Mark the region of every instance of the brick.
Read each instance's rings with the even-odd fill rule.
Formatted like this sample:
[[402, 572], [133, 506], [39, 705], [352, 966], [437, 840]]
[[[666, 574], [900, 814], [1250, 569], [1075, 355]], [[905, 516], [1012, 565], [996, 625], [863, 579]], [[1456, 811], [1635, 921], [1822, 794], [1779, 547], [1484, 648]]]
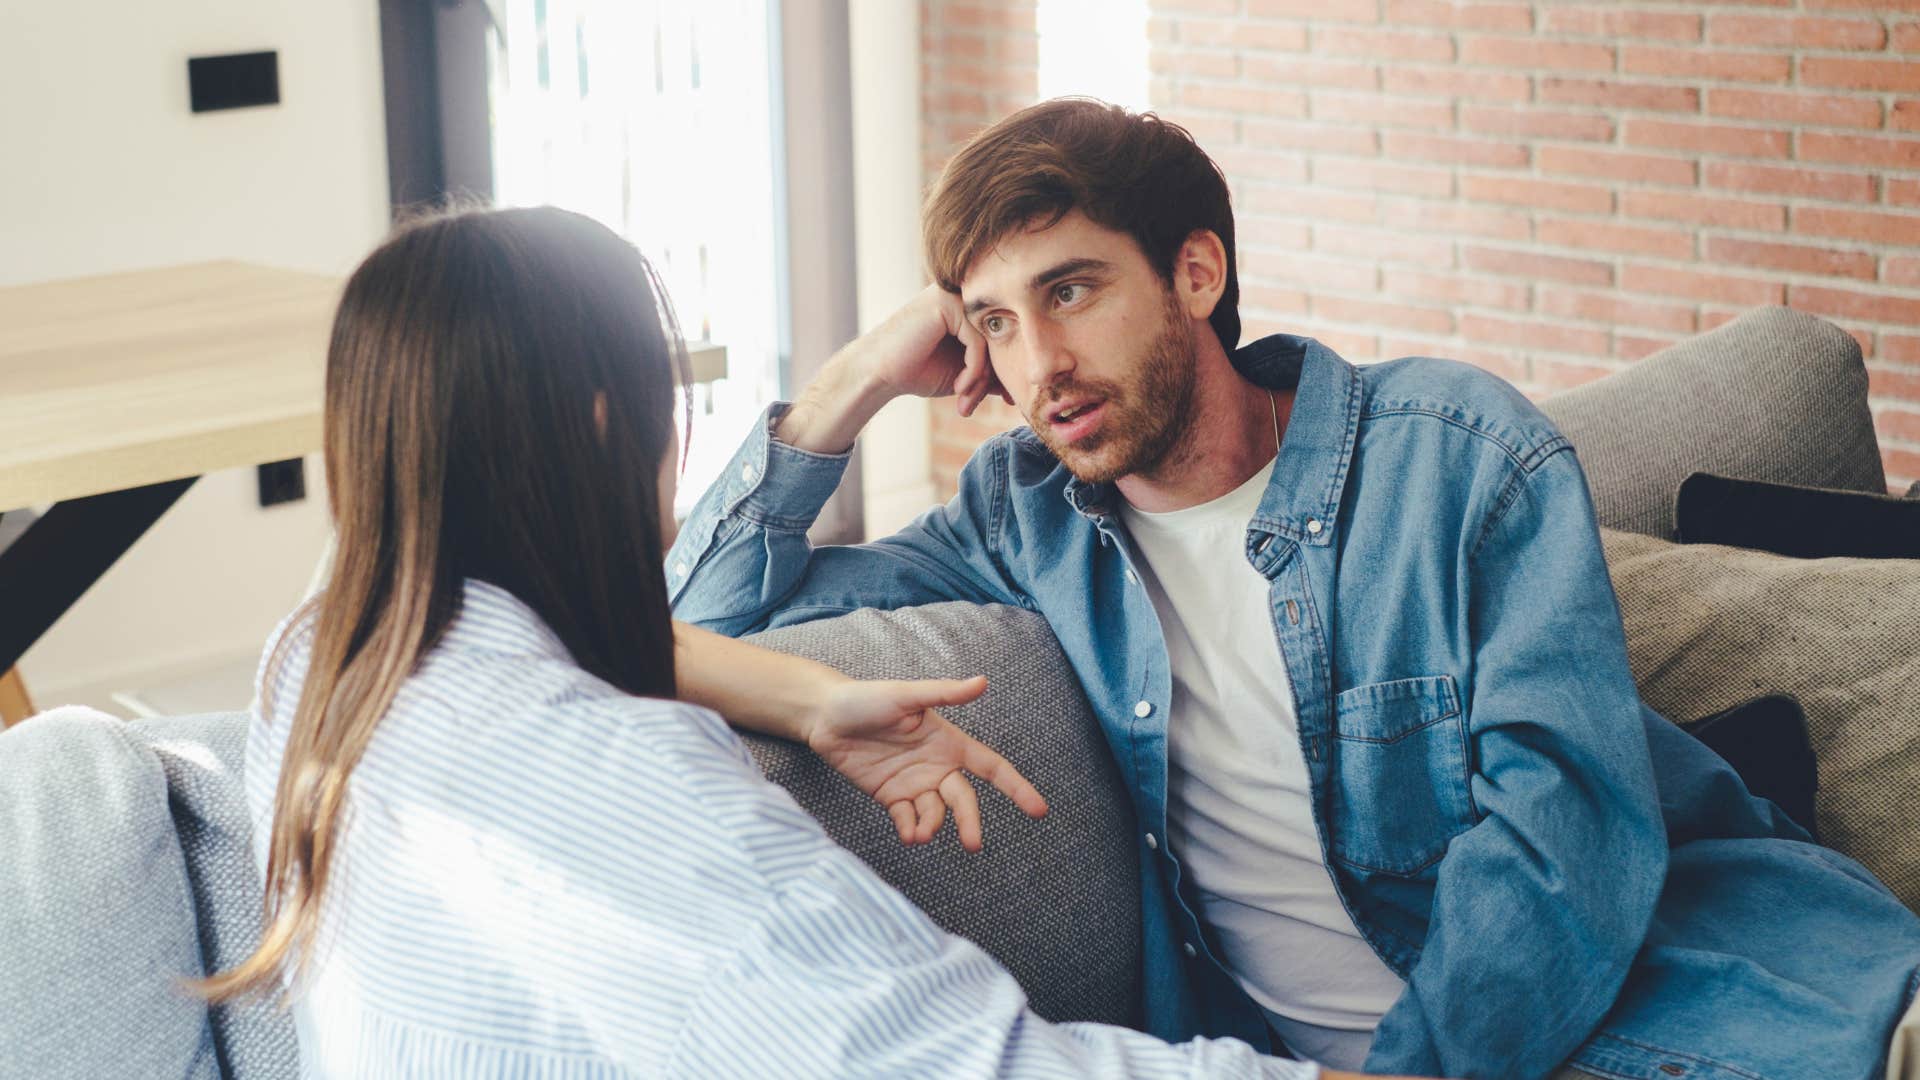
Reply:
[[1610, 293], [1543, 285], [1538, 290], [1536, 306], [1541, 313], [1609, 326], [1624, 326], [1691, 334], [1696, 328], [1696, 313], [1693, 305], [1637, 299]]
[[[1307, 186], [1285, 188], [1262, 184], [1251, 207], [1242, 205], [1237, 212], [1237, 216], [1249, 213], [1269, 213], [1315, 220], [1328, 220], [1371, 225], [1379, 220], [1379, 198], [1371, 194], [1347, 192]], [[1242, 236], [1249, 235], [1242, 226], [1239, 230]]]
[[1892, 213], [1800, 206], [1793, 210], [1791, 224], [1794, 232], [1806, 234], [1859, 240], [1881, 245], [1897, 245], [1920, 246], [1920, 214]]
[[1558, 7], [1547, 10], [1544, 26], [1547, 33], [1612, 38], [1633, 38], [1696, 43], [1701, 38], [1702, 18], [1696, 14], [1676, 14], [1636, 11], [1613, 5], [1584, 7]]
[[1379, 6], [1376, 0], [1246, 0], [1245, 15], [1254, 18], [1282, 18], [1340, 22], [1374, 23], [1379, 21]]
[[1250, 82], [1307, 87], [1328, 87], [1352, 90], [1375, 90], [1379, 84], [1379, 67], [1371, 63], [1348, 61], [1334, 61], [1283, 57], [1248, 57], [1245, 62], [1245, 76]]
[[1885, 324], [1920, 325], [1920, 300], [1888, 296], [1878, 292], [1862, 292], [1832, 288], [1794, 284], [1788, 286], [1788, 302], [1790, 306], [1818, 314]]
[[1222, 19], [1188, 19], [1179, 20], [1173, 24], [1179, 42], [1188, 45], [1231, 47], [1238, 50], [1261, 51], [1304, 51], [1308, 45], [1308, 31], [1304, 25], [1285, 23], [1259, 23], [1240, 18]]
[[1786, 210], [1784, 204], [1737, 201], [1718, 195], [1698, 195], [1673, 192], [1630, 191], [1621, 193], [1620, 206], [1622, 215], [1627, 217], [1685, 221], [1696, 225], [1764, 231], [1781, 231], [1785, 228]]
[[1228, 147], [1239, 143], [1241, 125], [1238, 117], [1216, 113], [1190, 111], [1181, 107], [1156, 104], [1156, 110], [1162, 118], [1183, 128], [1203, 147]]
[[[1489, 343], [1552, 352], [1594, 355], [1607, 353], [1609, 346], [1609, 334], [1606, 330], [1572, 326], [1557, 322], [1529, 321], [1475, 313], [1464, 313], [1460, 319], [1460, 333], [1466, 338], [1477, 343]], [[1539, 378], [1537, 362], [1534, 377]]]
[[1264, 185], [1271, 182], [1300, 183], [1306, 181], [1307, 171], [1306, 160], [1302, 154], [1269, 148], [1263, 141], [1249, 140], [1250, 145], [1221, 147], [1210, 155], [1221, 168], [1231, 183], [1258, 182]]
[[1454, 236], [1468, 236], [1509, 241], [1530, 239], [1532, 227], [1529, 215], [1521, 211], [1449, 202], [1440, 203], [1415, 199], [1391, 199], [1381, 202], [1380, 221], [1388, 226], [1420, 232], [1431, 232]]
[[1230, 15], [1237, 14], [1239, 10], [1239, 0], [1155, 0], [1155, 9], [1160, 12], [1175, 13], [1201, 13], [1219, 15]]
[[1898, 334], [1882, 332], [1879, 336], [1875, 359], [1880, 362], [1868, 364], [1869, 390], [1871, 396], [1914, 401], [1920, 401], [1920, 370], [1909, 371], [1891, 367], [1889, 363], [1920, 364], [1920, 336]]
[[[1287, 150], [1329, 153], [1359, 156], [1375, 156], [1379, 150], [1379, 135], [1370, 129], [1336, 125], [1246, 119], [1241, 122], [1242, 138], [1245, 145], [1262, 151]], [[1304, 173], [1305, 161], [1297, 154], [1292, 156]], [[1221, 161], [1223, 155], [1215, 154], [1216, 161]]]
[[1462, 306], [1485, 307], [1516, 311], [1528, 310], [1532, 290], [1528, 284], [1479, 278], [1457, 274], [1438, 274], [1412, 269], [1387, 269], [1382, 274], [1381, 293], [1397, 297]]
[[1148, 66], [1154, 74], [1231, 80], [1240, 77], [1241, 62], [1239, 56], [1232, 51], [1177, 48], [1158, 48], [1150, 50]]
[[1469, 31], [1526, 32], [1533, 29], [1533, 10], [1529, 3], [1500, 3], [1452, 2], [1448, 0], [1387, 0], [1386, 21], [1393, 25], [1417, 25]]
[[1305, 251], [1312, 245], [1312, 222], [1300, 220], [1285, 220], [1273, 218], [1256, 218], [1249, 222], [1250, 228], [1244, 231], [1243, 237], [1238, 234], [1235, 241], [1292, 251]]
[[1356, 56], [1378, 61], [1451, 62], [1456, 58], [1453, 38], [1448, 35], [1367, 28], [1337, 27], [1318, 27], [1313, 32], [1311, 49], [1318, 54], [1333, 56]]
[[1003, 3], [978, 3], [974, 4], [945, 4], [940, 7], [940, 26], [960, 29], [1032, 31], [1035, 25], [1035, 14], [1031, 5], [1018, 5]]
[[1431, 269], [1451, 268], [1454, 264], [1453, 239], [1446, 237], [1412, 236], [1397, 231], [1341, 226], [1316, 226], [1313, 230], [1313, 249], [1325, 254], [1376, 259], [1382, 262], [1409, 263]]
[[1374, 335], [1330, 325], [1313, 320], [1309, 320], [1296, 327], [1287, 328], [1295, 333], [1306, 331], [1307, 335], [1318, 340], [1343, 358], [1356, 363], [1370, 362], [1378, 357], [1378, 339]]
[[1920, 22], [1904, 22], [1895, 25], [1892, 30], [1890, 46], [1894, 51], [1907, 52], [1920, 51]]
[[1877, 431], [1883, 441], [1890, 440], [1898, 440], [1908, 442], [1920, 442], [1920, 411], [1897, 409], [1879, 409], [1874, 412]]
[[1264, 117], [1304, 117], [1306, 112], [1306, 96], [1296, 91], [1204, 83], [1184, 83], [1179, 88], [1179, 102], [1189, 108], [1227, 110]]
[[1558, 218], [1542, 218], [1535, 223], [1535, 239], [1542, 244], [1584, 250], [1606, 251], [1682, 260], [1692, 259], [1695, 249], [1695, 236], [1692, 230], [1649, 227], [1623, 224], [1617, 222]]
[[1509, 142], [1403, 132], [1389, 132], [1384, 135], [1383, 150], [1386, 156], [1395, 159], [1469, 165], [1494, 168], [1525, 168], [1530, 162], [1530, 149], [1525, 145]]
[[1593, 105], [1614, 108], [1691, 112], [1698, 112], [1700, 105], [1700, 92], [1696, 87], [1629, 83], [1600, 79], [1545, 77], [1540, 80], [1539, 100], [1549, 103]]
[[1920, 92], [1920, 66], [1909, 60], [1890, 60], [1807, 56], [1800, 59], [1799, 79], [1803, 85], [1873, 91]]
[[1707, 186], [1742, 191], [1816, 198], [1837, 201], [1872, 201], [1877, 198], [1875, 178], [1869, 174], [1743, 163], [1707, 162], [1703, 181]]
[[1687, 48], [1644, 46], [1628, 46], [1621, 53], [1621, 70], [1626, 73], [1651, 76], [1757, 82], [1785, 81], [1792, 73], [1792, 57], [1783, 53], [1725, 52]]
[[1786, 17], [1773, 15], [1715, 14], [1707, 22], [1706, 40], [1715, 45], [1766, 46], [1798, 50], [1813, 49], [1840, 50], [1878, 50], [1887, 43], [1887, 30], [1877, 19], [1833, 17]]
[[1920, 169], [1920, 138], [1855, 136], [1803, 131], [1799, 136], [1798, 155], [1803, 160], [1846, 163], [1852, 165], [1867, 165], [1909, 170]]
[[1695, 161], [1675, 157], [1586, 148], [1549, 146], [1540, 149], [1536, 158], [1542, 173], [1591, 176], [1630, 182], [1663, 184], [1692, 187], [1697, 182], [1697, 167]]
[[1887, 284], [1909, 288], [1920, 288], [1920, 256], [1888, 256], [1883, 261], [1880, 280]]
[[1610, 263], [1534, 252], [1462, 244], [1462, 262], [1468, 269], [1481, 273], [1557, 281], [1569, 284], [1604, 286], [1613, 284], [1613, 268]]
[[1879, 101], [1868, 98], [1812, 94], [1801, 92], [1712, 88], [1708, 92], [1705, 109], [1710, 115], [1730, 118], [1764, 120], [1777, 124], [1876, 128], [1881, 125], [1882, 111]]
[[1615, 129], [1613, 120], [1604, 114], [1498, 106], [1463, 104], [1460, 109], [1461, 128], [1474, 133], [1540, 139], [1589, 141], [1612, 141]]
[[1472, 65], [1522, 69], [1610, 71], [1615, 68], [1616, 50], [1610, 45], [1595, 43], [1553, 42], [1531, 37], [1504, 37], [1487, 36], [1467, 38], [1460, 47], [1460, 62]]
[[1920, 99], [1907, 99], [1894, 102], [1887, 117], [1887, 128], [1899, 131], [1920, 131]]
[[1436, 197], [1451, 197], [1454, 191], [1452, 170], [1445, 168], [1392, 164], [1361, 159], [1326, 158], [1316, 157], [1313, 161], [1311, 174], [1314, 183], [1339, 188], [1352, 188]]
[[1388, 92], [1420, 96], [1435, 96], [1468, 100], [1525, 101], [1532, 96], [1532, 80], [1526, 75], [1447, 68], [1397, 67], [1386, 68], [1382, 73], [1382, 85]]
[[1708, 236], [1706, 240], [1706, 261], [1713, 264], [1736, 264], [1803, 274], [1850, 277], [1860, 280], [1873, 280], [1876, 273], [1876, 260], [1872, 254], [1809, 245], [1763, 242], [1724, 236]]
[[1900, 489], [1920, 478], [1920, 452], [1911, 451], [1900, 448], [1887, 447], [1882, 450], [1884, 468], [1890, 480], [1890, 490]]
[[1372, 261], [1358, 262], [1293, 251], [1249, 249], [1240, 249], [1240, 267], [1243, 277], [1283, 284], [1299, 285], [1307, 288], [1348, 292], [1374, 292], [1378, 283], [1380, 270]]
[[1621, 272], [1621, 289], [1626, 292], [1666, 297], [1686, 297], [1698, 300], [1730, 304], [1743, 308], [1785, 303], [1785, 286], [1775, 281], [1741, 277], [1698, 270], [1630, 263], [1623, 266]]
[[1364, 300], [1317, 294], [1312, 299], [1312, 315], [1335, 322], [1366, 325], [1374, 329], [1392, 328], [1420, 333], [1447, 335], [1454, 331], [1453, 315], [1447, 310], [1379, 300]]
[[1309, 294], [1303, 290], [1241, 282], [1240, 290], [1240, 308], [1244, 311], [1260, 311], [1278, 314], [1303, 315], [1309, 311]]
[[1621, 368], [1608, 364], [1586, 363], [1569, 363], [1565, 361], [1545, 358], [1536, 358], [1532, 364], [1535, 381], [1548, 391], [1559, 391], [1576, 388], [1615, 373]]
[[1460, 181], [1463, 196], [1470, 201], [1505, 203], [1524, 206], [1575, 212], [1606, 213], [1614, 208], [1614, 192], [1604, 185], [1537, 180], [1516, 177], [1464, 175]]
[[1682, 338], [1672, 336], [1650, 335], [1617, 330], [1614, 335], [1613, 356], [1631, 363], [1640, 361], [1680, 342]]
[[1669, 120], [1634, 115], [1626, 120], [1622, 139], [1627, 146], [1688, 150], [1696, 153], [1751, 157], [1786, 157], [1790, 152], [1790, 133], [1783, 130]]
[[1893, 205], [1920, 206], [1920, 180], [1890, 179], [1886, 183], [1886, 201]]
[[1453, 103], [1390, 98], [1380, 94], [1351, 94], [1315, 90], [1310, 95], [1310, 114], [1315, 120], [1332, 123], [1440, 131], [1452, 129], [1454, 108]]

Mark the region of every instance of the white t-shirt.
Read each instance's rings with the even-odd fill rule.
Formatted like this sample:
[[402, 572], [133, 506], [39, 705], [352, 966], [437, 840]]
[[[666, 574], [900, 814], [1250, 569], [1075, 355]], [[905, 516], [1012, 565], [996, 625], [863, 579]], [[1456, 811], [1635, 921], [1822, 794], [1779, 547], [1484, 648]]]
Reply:
[[1365, 943], [1338, 897], [1321, 854], [1311, 810], [1308, 772], [1300, 749], [1293, 692], [1276, 639], [1268, 582], [1245, 557], [1245, 534], [1274, 469], [1271, 463], [1238, 488], [1208, 503], [1168, 513], [1145, 513], [1122, 503], [1121, 517], [1145, 565], [1136, 567], [1162, 624], [1171, 664], [1172, 698], [1168, 724], [1168, 838], [1200, 905], [1199, 915], [1215, 929], [1230, 971], [1296, 1052], [1339, 1068], [1358, 1069], [1379, 1020], [1405, 986]]

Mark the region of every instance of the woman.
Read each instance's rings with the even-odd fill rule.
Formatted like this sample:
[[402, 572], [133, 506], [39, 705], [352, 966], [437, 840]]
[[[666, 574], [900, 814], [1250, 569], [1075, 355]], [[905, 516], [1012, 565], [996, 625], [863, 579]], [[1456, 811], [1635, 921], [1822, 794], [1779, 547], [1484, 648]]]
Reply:
[[277, 630], [263, 661], [247, 753], [247, 787], [267, 889], [267, 928], [253, 957], [204, 984], [214, 998], [285, 987], [291, 994], [305, 1068], [316, 1075], [1104, 1074], [1313, 1075], [1312, 1066], [1260, 1058], [1234, 1041], [1170, 1047], [1135, 1032], [1085, 1025], [1053, 1026], [1026, 1012], [1017, 984], [975, 947], [940, 931], [758, 773], [740, 742], [708, 705], [746, 726], [804, 741], [888, 808], [905, 842], [928, 841], [952, 809], [964, 844], [980, 847], [978, 809], [963, 770], [988, 779], [1032, 815], [1046, 804], [1005, 760], [950, 726], [932, 707], [974, 699], [985, 681], [857, 684], [823, 667], [672, 624], [663, 572], [677, 455], [673, 382], [685, 359], [656, 279], [634, 248], [589, 219], [552, 209], [464, 213], [408, 226], [371, 255], [348, 282], [333, 329], [326, 380], [325, 456], [338, 545], [329, 587]]

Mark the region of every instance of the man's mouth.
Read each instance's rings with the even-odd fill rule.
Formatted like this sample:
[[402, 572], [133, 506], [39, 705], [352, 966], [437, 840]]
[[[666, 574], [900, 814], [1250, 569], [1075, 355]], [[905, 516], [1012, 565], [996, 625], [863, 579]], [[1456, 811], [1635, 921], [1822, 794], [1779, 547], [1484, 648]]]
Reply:
[[1049, 424], [1057, 441], [1067, 444], [1077, 441], [1095, 429], [1104, 413], [1105, 399], [1092, 399], [1067, 403], [1049, 411]]

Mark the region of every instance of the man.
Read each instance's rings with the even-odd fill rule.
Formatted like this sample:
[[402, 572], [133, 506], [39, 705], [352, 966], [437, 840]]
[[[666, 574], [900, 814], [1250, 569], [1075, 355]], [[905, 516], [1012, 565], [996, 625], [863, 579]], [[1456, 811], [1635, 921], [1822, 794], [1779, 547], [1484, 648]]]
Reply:
[[[1456, 1076], [1542, 1077], [1563, 1066], [1613, 1078], [1865, 1076], [1884, 1066], [1888, 1038], [1920, 972], [1920, 923], [1859, 865], [1813, 843], [1771, 804], [1750, 797], [1728, 766], [1639, 702], [1583, 476], [1568, 442], [1516, 392], [1492, 376], [1446, 361], [1415, 359], [1356, 369], [1313, 340], [1280, 334], [1240, 348], [1231, 210], [1219, 171], [1178, 127], [1088, 100], [1057, 100], [1018, 113], [978, 136], [950, 162], [924, 213], [933, 287], [831, 361], [794, 406], [775, 406], [689, 520], [667, 563], [678, 616], [732, 634], [854, 610], [956, 599], [1023, 605], [1047, 616], [1104, 726], [1139, 814], [1149, 1030], [1173, 1041], [1204, 1033], [1285, 1047], [1337, 1067]], [[891, 396], [953, 394], [964, 413], [997, 392], [1032, 425], [991, 439], [966, 465], [955, 500], [875, 544], [810, 550], [804, 535], [866, 420]]]

